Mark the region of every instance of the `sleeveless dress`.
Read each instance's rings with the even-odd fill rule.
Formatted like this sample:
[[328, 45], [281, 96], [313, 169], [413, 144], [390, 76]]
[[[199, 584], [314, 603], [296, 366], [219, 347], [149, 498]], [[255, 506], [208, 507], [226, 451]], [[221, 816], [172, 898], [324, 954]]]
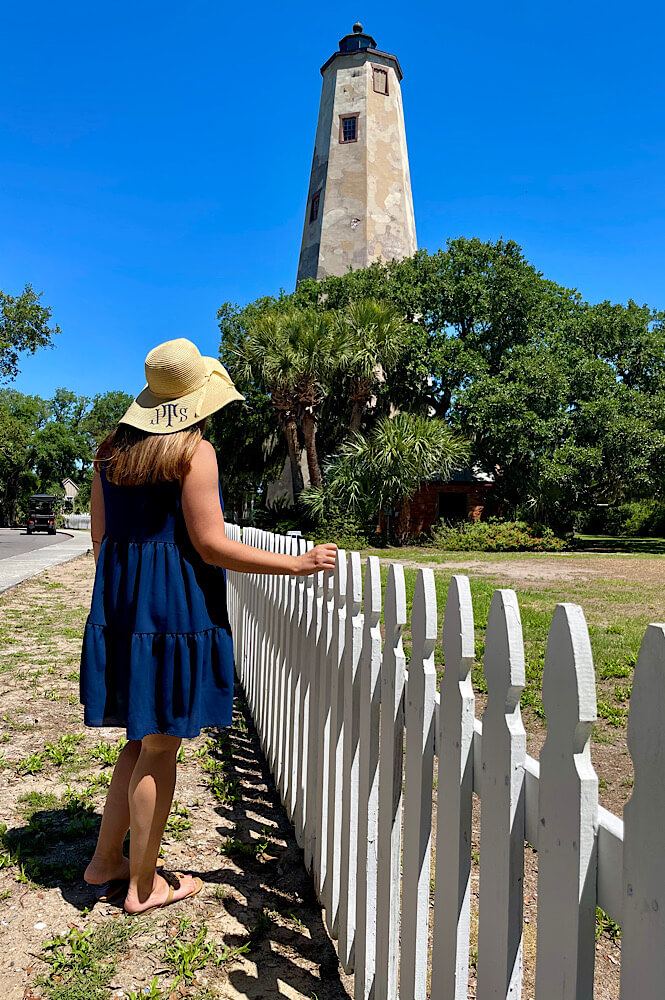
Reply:
[[101, 469], [105, 514], [105, 531], [97, 564], [90, 612], [86, 623], [81, 654], [80, 695], [87, 727], [126, 727], [128, 741], [155, 733], [191, 738], [199, 735], [201, 728], [230, 726], [232, 717], [234, 663], [231, 629], [227, 611], [225, 570], [203, 562], [189, 539], [181, 506], [181, 489], [178, 482], [119, 487], [109, 482]]

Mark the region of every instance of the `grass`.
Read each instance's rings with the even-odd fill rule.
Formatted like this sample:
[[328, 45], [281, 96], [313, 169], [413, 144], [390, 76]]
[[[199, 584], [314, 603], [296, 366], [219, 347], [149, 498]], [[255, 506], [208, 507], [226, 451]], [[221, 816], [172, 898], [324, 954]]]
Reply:
[[[526, 713], [542, 722], [545, 718], [542, 702], [542, 679], [548, 633], [555, 604], [569, 600], [582, 605], [588, 625], [598, 684], [599, 717], [613, 728], [625, 726], [633, 670], [645, 628], [654, 618], [652, 607], [663, 603], [660, 586], [609, 578], [582, 581], [574, 578], [566, 580], [556, 580], [537, 587], [516, 587], [520, 609], [525, 648], [526, 682], [521, 703]], [[499, 580], [470, 574], [470, 580], [475, 622], [475, 664], [472, 675], [475, 690], [484, 694], [487, 690], [482, 665], [491, 598]], [[439, 619], [439, 639], [435, 647], [435, 663], [439, 683], [443, 674], [444, 662], [441, 634], [443, 612], [452, 571], [443, 567], [434, 571]], [[410, 621], [414, 591], [418, 572], [416, 568], [406, 566], [404, 570], [407, 602], [407, 623], [403, 635], [403, 645], [408, 659], [411, 651]], [[566, 554], [531, 554], [532, 559], [566, 559]], [[526, 558], [523, 553], [503, 554], [503, 562]], [[381, 564], [382, 585], [385, 591], [389, 566]], [[390, 550], [397, 558], [404, 559], [407, 553], [401, 550]], [[430, 551], [417, 550], [420, 558], [430, 560]]]
[[49, 1000], [107, 1000], [109, 993], [108, 983], [115, 971], [118, 957], [126, 948], [127, 942], [143, 925], [138, 918], [132, 921], [124, 920], [108, 921], [100, 925], [84, 930], [74, 927], [65, 935], [58, 935], [44, 944], [40, 958], [49, 967], [48, 972], [36, 977], [36, 982]]
[[177, 840], [183, 840], [187, 835], [187, 831], [191, 829], [191, 822], [188, 818], [190, 814], [187, 808], [175, 799], [172, 804], [172, 809], [167, 821], [165, 830], [166, 834]]
[[17, 803], [20, 813], [27, 822], [25, 826], [9, 829], [7, 824], [0, 824], [0, 868], [15, 866], [15, 877], [18, 881], [48, 887], [76, 882], [81, 875], [80, 852], [85, 847], [91, 847], [99, 819], [94, 809], [89, 795], [68, 788], [60, 797], [54, 794], [33, 791], [20, 796]]

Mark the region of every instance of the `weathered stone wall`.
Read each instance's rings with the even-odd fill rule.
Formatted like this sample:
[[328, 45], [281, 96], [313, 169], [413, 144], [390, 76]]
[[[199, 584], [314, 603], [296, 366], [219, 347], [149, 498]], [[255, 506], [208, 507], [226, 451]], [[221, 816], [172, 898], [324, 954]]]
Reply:
[[[414, 253], [417, 247], [400, 83], [394, 57], [371, 49], [337, 56], [324, 68], [321, 100], [303, 234], [298, 280], [345, 274], [350, 267], [363, 268], [375, 260], [399, 259]], [[358, 137], [356, 142], [339, 142], [340, 115], [358, 114]], [[373, 65], [385, 68], [388, 74], [388, 95], [373, 90]], [[311, 199], [320, 191], [319, 217], [310, 223]]]

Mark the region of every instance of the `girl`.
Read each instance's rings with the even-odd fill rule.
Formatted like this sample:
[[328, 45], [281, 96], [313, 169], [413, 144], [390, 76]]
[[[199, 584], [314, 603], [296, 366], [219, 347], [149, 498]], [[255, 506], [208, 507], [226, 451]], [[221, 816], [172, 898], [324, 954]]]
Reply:
[[[335, 569], [336, 545], [326, 543], [298, 556], [267, 552], [226, 538], [216, 456], [212, 445], [202, 438], [206, 417], [234, 400], [244, 400], [217, 359], [203, 357], [192, 342], [183, 338], [162, 343], [147, 355], [145, 369], [148, 383], [97, 451], [91, 501], [91, 526], [96, 569], [91, 608], [85, 628], [81, 660], [80, 692], [86, 726], [126, 727], [127, 739], [116, 764], [107, 797], [96, 849], [83, 877], [89, 884], [101, 887], [99, 899], [111, 899], [125, 893], [124, 908], [128, 914], [142, 913], [197, 894], [203, 886], [200, 878], [155, 868], [175, 788], [176, 758], [182, 739], [196, 737], [205, 726], [229, 726], [232, 720], [233, 646], [226, 604], [226, 568], [241, 572], [305, 575]], [[129, 859], [123, 855], [123, 841], [130, 830]]]

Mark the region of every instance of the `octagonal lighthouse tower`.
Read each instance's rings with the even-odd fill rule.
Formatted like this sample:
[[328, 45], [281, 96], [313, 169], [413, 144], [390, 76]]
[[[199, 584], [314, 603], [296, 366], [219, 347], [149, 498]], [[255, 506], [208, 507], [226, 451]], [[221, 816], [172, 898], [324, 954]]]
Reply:
[[349, 268], [363, 268], [377, 260], [400, 259], [413, 254], [417, 248], [404, 119], [400, 85], [402, 73], [397, 57], [378, 50], [374, 39], [358, 24], [339, 43], [339, 48], [321, 68], [323, 82], [297, 280], [346, 274]]

